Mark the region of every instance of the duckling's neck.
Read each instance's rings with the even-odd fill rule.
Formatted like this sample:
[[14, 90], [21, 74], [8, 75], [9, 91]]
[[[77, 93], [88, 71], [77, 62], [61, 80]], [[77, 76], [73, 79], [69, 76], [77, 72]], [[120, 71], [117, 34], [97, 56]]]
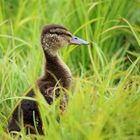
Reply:
[[46, 63], [45, 68], [45, 75], [46, 79], [47, 79], [57, 82], [57, 80], [60, 81], [61, 86], [62, 86], [67, 89], [69, 88], [72, 76], [71, 77], [71, 72], [69, 68], [68, 67], [59, 56], [57, 52], [55, 55], [53, 55], [49, 53], [45, 52]]

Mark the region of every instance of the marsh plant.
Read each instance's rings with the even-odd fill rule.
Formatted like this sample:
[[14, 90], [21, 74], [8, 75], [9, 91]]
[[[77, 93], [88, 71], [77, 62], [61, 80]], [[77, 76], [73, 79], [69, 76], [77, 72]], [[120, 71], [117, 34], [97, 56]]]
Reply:
[[[66, 48], [65, 47], [59, 52], [64, 61], [71, 69], [73, 75], [73, 79], [75, 87], [72, 91], [68, 91], [69, 97], [69, 103], [66, 111], [60, 117], [59, 123], [56, 118], [60, 113], [58, 107], [58, 101], [54, 102], [51, 106], [47, 104], [38, 91], [36, 99], [39, 105], [41, 117], [44, 125], [43, 128], [45, 132], [44, 136], [34, 135], [37, 139], [60, 140], [64, 139], [73, 140], [115, 140], [130, 139], [135, 140], [140, 139], [140, 53], [140, 0], [68, 0], [39, 0], [41, 1], [33, 0], [30, 1], [26, 0], [1, 0], [0, 3], [0, 139], [9, 140], [13, 138], [6, 131], [6, 127], [8, 119], [19, 101], [25, 97], [23, 96], [30, 88], [35, 86], [34, 84], [37, 78], [43, 74], [43, 70], [44, 58], [40, 42], [40, 36], [42, 27], [47, 24], [54, 23], [63, 25], [76, 35], [90, 42], [89, 47], [77, 46], [72, 45]], [[19, 135], [23, 139], [30, 139], [30, 135], [27, 136], [23, 128], [13, 139], [18, 139]]]

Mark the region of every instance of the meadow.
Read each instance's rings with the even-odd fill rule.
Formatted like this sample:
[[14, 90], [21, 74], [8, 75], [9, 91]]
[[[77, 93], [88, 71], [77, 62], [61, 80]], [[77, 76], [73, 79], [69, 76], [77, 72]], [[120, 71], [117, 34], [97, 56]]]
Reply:
[[[125, 140], [140, 140], [140, 0], [58, 0], [23, 0], [1, 0], [0, 3], [0, 139], [7, 140], [17, 139], [20, 134], [24, 140], [32, 139], [30, 137], [25, 135], [24, 128], [14, 139], [5, 131], [8, 119], [15, 107], [17, 102], [24, 97], [22, 96], [31, 85], [34, 85], [35, 81], [43, 74], [44, 57], [40, 42], [40, 36], [42, 27], [47, 24], [54, 23], [63, 25], [76, 35], [90, 42], [90, 46], [71, 46], [63, 48], [59, 53], [72, 72], [75, 85], [74, 93], [69, 90], [69, 104], [66, 112], [60, 116], [60, 123], [57, 122], [56, 117], [59, 114], [58, 103], [56, 102], [50, 107], [39, 94], [37, 100], [40, 106], [40, 111], [44, 125], [45, 135], [43, 136], [36, 135], [35, 137], [40, 140]], [[49, 123], [46, 122], [46, 116], [47, 116]]]

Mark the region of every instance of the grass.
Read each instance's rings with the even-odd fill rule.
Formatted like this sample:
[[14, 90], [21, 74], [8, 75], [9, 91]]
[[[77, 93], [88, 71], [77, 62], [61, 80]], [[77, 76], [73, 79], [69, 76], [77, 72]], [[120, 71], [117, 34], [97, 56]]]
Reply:
[[[64, 0], [49, 0], [33, 1], [1, 0], [0, 3], [0, 110], [0, 139], [13, 139], [5, 131], [8, 117], [14, 108], [17, 102], [22, 98], [22, 94], [27, 90], [29, 86], [33, 85], [36, 80], [42, 73], [44, 59], [42, 55], [43, 52], [40, 46], [40, 33], [42, 26], [51, 23], [56, 23], [61, 24], [69, 28], [72, 33], [93, 43], [90, 47], [84, 46], [79, 47], [71, 46], [64, 48], [60, 53], [63, 59], [68, 65], [72, 71], [75, 83], [75, 90], [73, 95], [69, 90], [70, 101], [66, 112], [61, 117], [61, 123], [56, 122], [56, 117], [59, 112], [57, 102], [50, 106], [48, 106], [39, 93], [36, 100], [38, 100], [40, 106], [40, 110], [44, 124], [45, 135], [43, 136], [36, 135], [37, 139], [62, 140], [62, 139], [75, 140], [81, 139], [92, 140], [106, 140], [110, 139], [117, 140], [126, 140], [130, 139], [135, 140], [140, 140], [140, 113], [139, 109], [140, 105], [140, 42], [140, 2], [137, 0], [86, 0], [72, 0], [68, 1]], [[30, 136], [26, 136], [23, 129], [20, 134], [25, 139], [30, 139]], [[49, 126], [46, 120], [46, 115], [49, 121]]]

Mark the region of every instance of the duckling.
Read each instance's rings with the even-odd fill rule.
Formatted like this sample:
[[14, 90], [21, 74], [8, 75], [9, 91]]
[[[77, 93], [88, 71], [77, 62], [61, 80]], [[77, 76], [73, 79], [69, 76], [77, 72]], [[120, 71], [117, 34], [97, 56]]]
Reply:
[[[58, 50], [62, 48], [72, 44], [79, 45], [83, 44], [87, 46], [88, 42], [81, 39], [73, 35], [64, 27], [60, 25], [55, 24], [51, 24], [44, 27], [41, 34], [41, 43], [44, 53], [46, 61], [45, 66], [45, 71], [43, 77], [37, 80], [37, 85], [40, 91], [40, 92], [43, 96], [48, 104], [50, 105], [53, 103], [53, 99], [54, 95], [57, 99], [60, 95], [60, 88], [53, 89], [57, 86], [57, 87], [61, 86], [64, 89], [69, 89], [71, 84], [72, 76], [71, 72], [67, 65], [61, 59], [58, 54]], [[35, 134], [35, 133], [44, 134], [42, 127], [42, 122], [39, 111], [37, 102], [27, 99], [23, 99], [14, 111], [8, 123], [8, 130], [9, 132], [14, 131], [19, 131], [21, 130], [20, 125], [20, 121], [23, 120], [23, 123], [26, 128], [26, 130], [30, 130], [30, 133]], [[60, 104], [60, 109], [63, 113], [67, 105], [68, 101], [68, 97], [67, 93], [63, 90], [63, 95]], [[31, 89], [27, 94], [26, 96], [35, 98], [35, 93], [33, 89]], [[34, 120], [35, 117], [35, 122]]]

